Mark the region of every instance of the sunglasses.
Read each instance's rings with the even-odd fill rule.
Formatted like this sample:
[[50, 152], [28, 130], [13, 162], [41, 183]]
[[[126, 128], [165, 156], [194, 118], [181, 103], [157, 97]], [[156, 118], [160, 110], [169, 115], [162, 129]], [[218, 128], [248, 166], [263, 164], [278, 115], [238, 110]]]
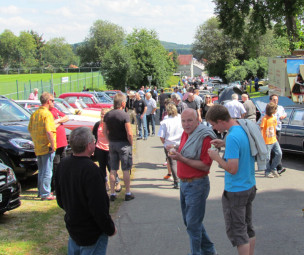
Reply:
[[54, 99], [48, 99], [52, 102], [54, 102]]

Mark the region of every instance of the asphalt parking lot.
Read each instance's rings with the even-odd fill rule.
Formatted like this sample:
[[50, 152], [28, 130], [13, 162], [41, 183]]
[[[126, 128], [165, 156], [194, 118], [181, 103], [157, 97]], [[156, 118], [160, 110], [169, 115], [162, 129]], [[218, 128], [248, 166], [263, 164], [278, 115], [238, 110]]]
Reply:
[[[189, 241], [182, 219], [179, 202], [179, 191], [172, 188], [172, 183], [164, 180], [163, 176], [168, 172], [163, 165], [165, 158], [160, 139], [156, 137], [149, 137], [147, 141], [138, 141], [134, 158], [136, 170], [131, 186], [137, 198], [129, 202], [124, 202], [116, 215], [115, 220], [119, 233], [109, 239], [108, 255], [150, 255], [171, 254], [184, 255], [189, 253]], [[281, 177], [272, 179], [264, 177], [264, 173], [256, 171], [256, 176], [258, 192], [254, 204], [253, 215], [257, 238], [255, 254], [266, 255], [304, 255], [304, 218], [302, 210], [304, 206], [304, 159], [303, 155], [284, 154], [283, 165], [288, 169]], [[224, 185], [224, 171], [213, 162], [210, 175], [211, 189], [207, 204], [206, 213], [204, 222], [207, 232], [214, 243], [219, 254], [224, 255], [236, 254], [236, 249], [232, 247], [226, 236], [221, 204], [221, 196]]]

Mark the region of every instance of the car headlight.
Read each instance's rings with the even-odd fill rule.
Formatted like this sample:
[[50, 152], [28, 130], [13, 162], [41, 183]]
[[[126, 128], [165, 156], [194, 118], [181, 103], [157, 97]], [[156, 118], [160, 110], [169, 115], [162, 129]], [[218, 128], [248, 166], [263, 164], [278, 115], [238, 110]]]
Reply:
[[8, 184], [12, 182], [15, 182], [17, 180], [13, 170], [10, 168], [8, 168], [7, 181]]
[[32, 141], [30, 140], [19, 138], [14, 138], [9, 140], [12, 145], [20, 149], [22, 149], [28, 151], [34, 151], [34, 145]]

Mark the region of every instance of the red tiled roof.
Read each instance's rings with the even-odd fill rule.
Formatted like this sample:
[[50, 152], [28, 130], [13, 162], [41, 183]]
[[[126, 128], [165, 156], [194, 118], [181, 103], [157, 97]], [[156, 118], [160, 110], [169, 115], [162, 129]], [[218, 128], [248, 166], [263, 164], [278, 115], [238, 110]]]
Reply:
[[190, 65], [192, 61], [193, 57], [193, 55], [179, 55], [178, 57], [179, 65]]

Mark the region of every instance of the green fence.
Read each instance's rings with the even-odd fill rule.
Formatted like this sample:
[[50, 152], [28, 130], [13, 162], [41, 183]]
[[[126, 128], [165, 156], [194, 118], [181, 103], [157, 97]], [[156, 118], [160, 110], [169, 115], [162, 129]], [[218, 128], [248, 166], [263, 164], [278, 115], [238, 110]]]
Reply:
[[62, 93], [71, 92], [77, 92], [82, 91], [84, 87], [89, 88], [100, 89], [105, 89], [105, 82], [102, 75], [98, 72], [93, 72], [89, 73], [68, 73], [62, 74], [62, 77], [58, 77], [54, 78], [54, 76], [50, 74], [49, 80], [45, 80], [33, 81], [30, 80], [26, 81], [15, 80], [14, 82], [10, 81], [0, 81], [0, 95], [2, 95], [15, 100], [23, 100], [28, 99], [30, 93], [36, 88], [38, 88], [40, 96], [42, 92], [48, 92], [52, 93], [54, 92], [57, 97]]

